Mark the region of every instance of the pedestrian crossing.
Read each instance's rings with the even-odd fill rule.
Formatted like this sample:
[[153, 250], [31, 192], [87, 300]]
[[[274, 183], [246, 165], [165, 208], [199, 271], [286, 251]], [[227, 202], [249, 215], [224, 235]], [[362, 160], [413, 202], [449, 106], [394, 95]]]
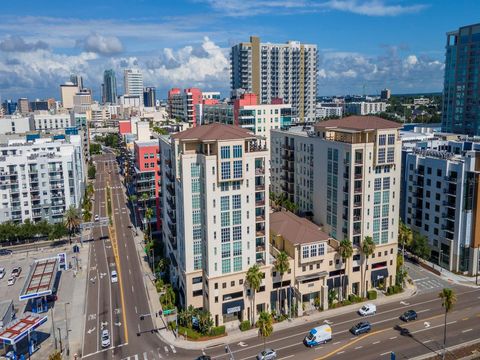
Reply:
[[155, 360], [171, 358], [175, 358], [176, 351], [175, 346], [171, 345], [169, 346], [165, 346], [162, 348], [158, 348], [154, 350], [146, 351], [123, 358], [120, 360]]
[[444, 287], [444, 284], [440, 281], [429, 277], [427, 278], [422, 278], [413, 280], [419, 290], [431, 290], [440, 288]]

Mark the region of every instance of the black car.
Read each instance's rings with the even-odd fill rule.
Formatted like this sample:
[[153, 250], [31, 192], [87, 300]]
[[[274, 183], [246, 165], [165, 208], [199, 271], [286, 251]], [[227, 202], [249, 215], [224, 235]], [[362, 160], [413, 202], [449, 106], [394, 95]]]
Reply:
[[8, 255], [12, 254], [12, 250], [6, 249], [0, 249], [0, 256], [4, 255]]
[[354, 335], [359, 335], [365, 333], [367, 333], [371, 331], [372, 327], [370, 323], [366, 321], [363, 321], [353, 326], [350, 330], [350, 332]]
[[211, 357], [207, 355], [202, 355], [198, 357], [197, 356], [196, 360], [211, 360]]
[[400, 318], [401, 320], [406, 322], [410, 321], [418, 319], [417, 318], [417, 313], [413, 310], [409, 310], [400, 316]]

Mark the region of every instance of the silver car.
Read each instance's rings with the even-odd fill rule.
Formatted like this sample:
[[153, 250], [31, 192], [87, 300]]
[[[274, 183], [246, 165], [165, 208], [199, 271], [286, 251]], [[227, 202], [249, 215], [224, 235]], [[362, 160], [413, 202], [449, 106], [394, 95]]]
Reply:
[[106, 348], [110, 346], [110, 338], [109, 331], [107, 330], [103, 330], [101, 336], [101, 342], [102, 348]]
[[272, 349], [265, 349], [264, 351], [260, 352], [257, 356], [257, 360], [269, 360], [276, 359], [277, 357], [276, 351]]

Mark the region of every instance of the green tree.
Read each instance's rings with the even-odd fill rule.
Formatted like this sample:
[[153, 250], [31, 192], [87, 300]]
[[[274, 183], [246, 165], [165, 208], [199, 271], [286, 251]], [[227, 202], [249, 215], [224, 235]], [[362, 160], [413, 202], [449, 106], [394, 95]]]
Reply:
[[412, 230], [408, 227], [401, 220], [399, 224], [398, 238], [398, 242], [402, 249], [411, 247], [413, 239], [413, 235]]
[[145, 216], [146, 211], [147, 207], [147, 203], [149, 200], [149, 195], [145, 192], [143, 192], [140, 199], [143, 203], [143, 207], [144, 215]]
[[272, 315], [268, 312], [264, 311], [260, 313], [259, 318], [256, 324], [257, 324], [259, 336], [263, 338], [264, 346], [264, 352], [266, 349], [266, 338], [272, 335], [273, 331], [273, 320]]
[[339, 245], [338, 252], [340, 256], [342, 258], [342, 262], [345, 264], [345, 273], [342, 277], [342, 284], [341, 299], [343, 300], [347, 294], [346, 293], [344, 278], [348, 275], [348, 260], [352, 257], [353, 253], [353, 247], [351, 241], [347, 238], [346, 238], [341, 241]]
[[444, 330], [443, 351], [443, 359], [445, 358], [446, 346], [447, 321], [447, 314], [451, 311], [453, 307], [456, 302], [456, 296], [453, 290], [448, 288], [444, 288], [439, 294], [439, 297], [442, 301], [442, 306], [445, 310]]
[[154, 214], [154, 212], [152, 208], [147, 208], [145, 211], [145, 218], [147, 222], [148, 227], [148, 231], [150, 238], [152, 238], [151, 225], [151, 220]]
[[65, 236], [68, 235], [68, 230], [65, 226], [63, 222], [59, 222], [52, 225], [48, 236], [50, 240], [60, 239]]
[[90, 152], [90, 155], [94, 155], [101, 154], [101, 145], [97, 143], [91, 143], [89, 148]]
[[88, 167], [88, 178], [91, 179], [95, 179], [96, 175], [96, 169], [94, 165], [93, 164], [89, 164]]
[[428, 260], [429, 259], [431, 250], [428, 241], [427, 237], [415, 231], [413, 234], [413, 238], [411, 248], [412, 253], [418, 257]]
[[170, 284], [165, 287], [165, 293], [160, 296], [160, 300], [163, 310], [169, 310], [174, 308], [175, 306], [176, 296], [175, 291], [174, 291], [172, 286]]
[[77, 229], [80, 226], [81, 222], [81, 217], [80, 213], [77, 208], [75, 208], [72, 204], [67, 210], [64, 215], [64, 222], [69, 234], [69, 244], [71, 244], [71, 239], [72, 235]]
[[277, 289], [277, 300], [279, 304], [279, 313], [282, 308], [283, 308], [283, 304], [280, 303], [279, 292], [283, 287], [283, 277], [286, 272], [290, 269], [290, 261], [288, 256], [286, 252], [285, 251], [281, 251], [277, 256], [274, 263], [274, 267], [276, 271], [280, 274], [280, 284], [281, 284], [279, 289]]
[[205, 310], [200, 310], [202, 311], [199, 311], [197, 315], [196, 315], [198, 319], [199, 332], [204, 335], [208, 334], [213, 325], [213, 320], [211, 315], [209, 311]]
[[368, 263], [368, 259], [375, 251], [375, 244], [371, 236], [366, 236], [361, 244], [361, 248], [360, 249], [363, 255], [364, 265], [363, 277], [363, 281], [362, 288], [363, 286], [362, 296], [366, 296], [367, 290], [368, 292], [367, 285], [366, 275]]
[[252, 319], [251, 323], [254, 324], [255, 322], [255, 311], [256, 313], [255, 304], [255, 296], [257, 291], [259, 291], [263, 277], [263, 275], [258, 264], [253, 264], [248, 270], [246, 274], [246, 281], [251, 291], [251, 297], [253, 302], [252, 311], [251, 310], [252, 315]]
[[336, 290], [334, 289], [330, 289], [328, 292], [328, 303], [330, 308], [332, 306], [334, 301], [338, 299], [338, 294]]

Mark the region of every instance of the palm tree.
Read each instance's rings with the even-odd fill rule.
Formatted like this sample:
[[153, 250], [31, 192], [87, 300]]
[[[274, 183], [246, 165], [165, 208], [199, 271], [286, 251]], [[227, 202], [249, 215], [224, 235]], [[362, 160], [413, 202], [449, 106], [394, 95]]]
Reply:
[[363, 253], [364, 257], [364, 265], [363, 280], [363, 284], [362, 284], [364, 289], [362, 291], [363, 296], [366, 296], [366, 292], [368, 291], [366, 284], [367, 283], [366, 279], [366, 275], [368, 263], [368, 259], [375, 251], [375, 244], [371, 236], [366, 236], [361, 244], [361, 252]]
[[260, 270], [260, 268], [258, 264], [253, 264], [248, 270], [246, 274], [246, 282], [250, 288], [252, 292], [251, 294], [253, 303], [252, 310], [252, 322], [250, 323], [254, 324], [255, 322], [255, 294], [260, 288], [263, 277], [263, 275]]
[[341, 293], [342, 293], [341, 299], [343, 300], [345, 296], [345, 288], [344, 281], [345, 277], [347, 274], [348, 268], [347, 264], [348, 260], [353, 254], [353, 247], [351, 242], [347, 237], [340, 242], [339, 246], [338, 251], [342, 259], [342, 261], [345, 265], [345, 273], [342, 278], [342, 289]]
[[[402, 257], [404, 263], [404, 257], [405, 247], [410, 247], [413, 241], [413, 235], [412, 230], [408, 227], [401, 221], [400, 221], [399, 225], [398, 242], [400, 246], [401, 244], [402, 250]], [[402, 265], [402, 267], [402, 273], [404, 270]]]
[[149, 201], [149, 195], [145, 192], [143, 192], [141, 197], [141, 201], [143, 201], [143, 205], [144, 215], [145, 213], [147, 208], [147, 204], [146, 206], [148, 199]]
[[151, 229], [151, 220], [154, 214], [153, 209], [151, 208], [147, 208], [145, 212], [145, 216], [146, 222], [147, 220], [149, 234], [150, 238], [152, 238]]
[[281, 288], [282, 290], [283, 286], [283, 276], [290, 268], [290, 263], [289, 258], [286, 252], [285, 251], [281, 251], [277, 256], [277, 257], [274, 263], [274, 267], [277, 272], [279, 272], [280, 276], [280, 289], [277, 290], [277, 299], [279, 303], [279, 313], [281, 312], [280, 311], [283, 307], [281, 303], [280, 304], [280, 299], [278, 295]]
[[456, 302], [456, 296], [453, 290], [448, 288], [444, 288], [439, 294], [439, 296], [442, 300], [442, 307], [444, 307], [445, 311], [444, 333], [443, 350], [442, 360], [443, 359], [445, 359], [446, 345], [446, 341], [447, 319], [447, 314], [451, 311], [453, 307]]
[[72, 233], [80, 226], [82, 219], [81, 221], [81, 216], [77, 208], [75, 208], [72, 204], [67, 210], [64, 215], [64, 219], [65, 225], [68, 230], [69, 234], [69, 244], [71, 244], [71, 239]]
[[265, 311], [261, 312], [259, 316], [259, 320], [257, 321], [257, 325], [260, 338], [261, 337], [263, 337], [264, 343], [264, 352], [266, 348], [266, 338], [272, 335], [273, 331], [273, 320], [271, 314], [268, 312], [263, 312]]

